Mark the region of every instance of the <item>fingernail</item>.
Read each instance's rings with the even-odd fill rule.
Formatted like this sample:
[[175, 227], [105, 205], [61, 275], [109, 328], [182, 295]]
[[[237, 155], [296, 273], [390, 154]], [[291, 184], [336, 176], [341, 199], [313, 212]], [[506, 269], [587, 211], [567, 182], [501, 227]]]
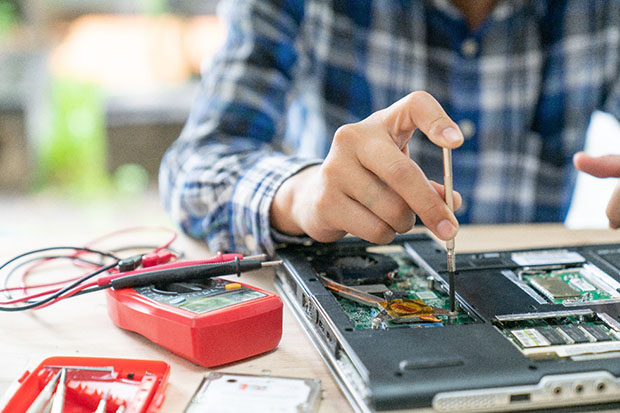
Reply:
[[456, 235], [457, 229], [453, 224], [452, 222], [446, 219], [447, 220], [442, 220], [437, 227], [437, 232], [440, 237], [441, 238], [446, 240], [454, 238]]
[[462, 139], [461, 135], [455, 128], [451, 127], [447, 127], [442, 131], [442, 135], [447, 142], [450, 143], [457, 143], [461, 141]]

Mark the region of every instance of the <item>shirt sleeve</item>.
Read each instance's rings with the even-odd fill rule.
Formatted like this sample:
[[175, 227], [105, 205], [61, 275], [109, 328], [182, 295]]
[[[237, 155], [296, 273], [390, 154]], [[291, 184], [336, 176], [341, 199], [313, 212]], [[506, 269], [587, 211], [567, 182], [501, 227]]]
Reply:
[[[277, 150], [284, 127], [286, 103], [290, 91], [297, 61], [295, 42], [303, 16], [303, 2], [292, 0], [230, 0], [220, 4], [219, 13], [228, 26], [227, 43], [214, 57], [210, 66], [204, 70], [200, 92], [181, 135], [164, 155], [159, 176], [160, 193], [164, 204], [175, 223], [192, 236], [206, 241], [212, 251], [261, 252], [272, 253], [275, 248], [273, 236], [279, 235], [270, 228], [269, 211], [276, 190], [289, 177], [308, 166], [322, 161], [315, 159], [302, 159], [285, 155]], [[287, 237], [288, 242], [304, 239]]]

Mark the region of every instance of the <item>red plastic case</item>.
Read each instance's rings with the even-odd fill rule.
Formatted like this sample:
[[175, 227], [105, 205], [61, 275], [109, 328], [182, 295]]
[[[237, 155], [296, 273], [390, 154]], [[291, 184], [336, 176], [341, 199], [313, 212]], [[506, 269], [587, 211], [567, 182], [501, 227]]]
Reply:
[[238, 282], [241, 286], [263, 293], [263, 297], [201, 314], [197, 314], [184, 309], [154, 301], [131, 288], [117, 290], [111, 289], [106, 290], [108, 313], [113, 322], [121, 328], [139, 333], [155, 343], [188, 360], [205, 367], [212, 367], [236, 361], [263, 353], [273, 349], [278, 345], [282, 335], [282, 316], [283, 304], [278, 296], [267, 291]]
[[170, 366], [164, 361], [127, 359], [77, 357], [51, 357], [42, 361], [32, 372], [26, 371], [18, 380], [19, 386], [3, 408], [2, 413], [25, 413], [44, 387], [60, 369], [56, 368], [52, 369], [44, 366], [112, 367], [114, 372], [107, 375], [103, 372], [67, 369], [67, 388], [63, 413], [93, 413], [99, 402], [109, 390], [107, 412], [115, 412], [120, 406], [122, 400], [126, 401], [126, 413], [153, 413], [159, 410], [165, 398], [164, 393], [170, 373]]

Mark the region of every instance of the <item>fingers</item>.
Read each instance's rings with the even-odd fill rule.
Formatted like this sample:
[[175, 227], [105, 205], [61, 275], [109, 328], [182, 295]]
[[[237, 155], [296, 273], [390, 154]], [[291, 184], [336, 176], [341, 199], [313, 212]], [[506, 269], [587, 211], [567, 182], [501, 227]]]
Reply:
[[391, 242], [395, 236], [395, 230], [371, 211], [366, 208], [358, 202], [350, 198], [343, 197], [342, 208], [338, 209], [333, 217], [344, 231], [373, 243], [384, 244]]
[[310, 217], [306, 230], [307, 235], [320, 242], [331, 242], [343, 237], [347, 232], [373, 243], [383, 244], [391, 242], [395, 236], [394, 229], [368, 209], [342, 192], [325, 192], [314, 199], [315, 203], [307, 207]]
[[415, 222], [415, 215], [403, 199], [387, 185], [365, 169], [360, 167], [348, 175], [346, 182], [343, 185], [343, 190], [347, 195], [361, 204], [391, 227], [393, 231], [400, 233], [404, 233], [410, 230], [413, 226]]
[[[583, 152], [579, 152], [573, 156], [573, 162], [576, 168], [581, 171], [600, 178], [620, 177], [620, 155], [608, 155], [597, 157], [593, 157]], [[620, 183], [614, 190], [607, 207], [606, 212], [609, 222], [610, 227], [615, 229], [620, 228]]]
[[[280, 199], [293, 201], [281, 203], [285, 206], [293, 204], [293, 208], [278, 208], [278, 202], [272, 203], [272, 211], [282, 212], [291, 216], [291, 229], [304, 232], [318, 241], [332, 241], [342, 236], [345, 231], [372, 242], [383, 243], [391, 241], [395, 233], [408, 231], [414, 223], [416, 213], [428, 228], [440, 239], [446, 240], [454, 238], [458, 229], [458, 222], [444, 201], [444, 190], [441, 185], [429, 181], [419, 166], [409, 158], [407, 144], [414, 130], [419, 128], [436, 144], [443, 147], [454, 148], [462, 145], [463, 137], [458, 127], [447, 115], [439, 103], [426, 92], [414, 92], [386, 109], [375, 113], [361, 122], [343, 126], [336, 131], [329, 153], [314, 179], [309, 179], [304, 187], [283, 184], [280, 190], [283, 194]], [[461, 196], [455, 192], [455, 207], [460, 207]], [[286, 189], [291, 187], [294, 196], [286, 197]], [[273, 221], [277, 222], [278, 215], [274, 213]]]
[[408, 95], [382, 111], [377, 112], [385, 129], [396, 143], [398, 147], [402, 148], [410, 138], [412, 133], [418, 128], [434, 143], [439, 146], [449, 148], [455, 148], [463, 144], [463, 136], [458, 126], [446, 113], [436, 99], [426, 92], [418, 91]]
[[458, 223], [455, 217], [418, 165], [402, 153], [395, 145], [386, 144], [382, 139], [376, 139], [368, 143], [368, 149], [358, 151], [358, 158], [364, 167], [376, 175], [397, 193], [420, 218], [429, 229], [441, 239], [446, 240], [454, 238], [458, 227]]
[[[433, 187], [440, 197], [440, 198], [445, 199], [445, 194], [444, 190], [445, 190], [444, 186], [436, 182], [431, 180], [430, 182]], [[459, 192], [455, 191], [453, 191], [454, 203], [454, 211], [459, 210], [462, 204], [462, 197]]]
[[573, 156], [573, 162], [576, 168], [581, 171], [600, 178], [616, 177], [620, 177], [620, 155], [609, 155], [598, 157], [593, 157], [588, 155], [583, 152], [579, 152]]
[[613, 193], [608, 204], [606, 212], [609, 222], [610, 227], [616, 229], [620, 228], [620, 182], [615, 188]]

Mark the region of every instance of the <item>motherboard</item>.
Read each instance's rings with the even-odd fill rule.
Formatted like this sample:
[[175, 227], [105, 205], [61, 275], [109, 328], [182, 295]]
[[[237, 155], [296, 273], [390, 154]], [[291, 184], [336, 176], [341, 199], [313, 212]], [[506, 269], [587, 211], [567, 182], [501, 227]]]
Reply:
[[353, 403], [365, 411], [431, 407], [440, 411], [482, 411], [519, 410], [617, 402], [620, 397], [620, 244], [594, 245], [513, 251], [498, 251], [456, 254], [455, 290], [456, 308], [451, 311], [445, 249], [423, 233], [400, 236], [391, 244], [378, 246], [351, 237], [334, 243], [287, 247], [278, 252], [284, 263], [284, 269], [278, 272], [277, 285]]
[[322, 274], [330, 278], [332, 277], [356, 290], [371, 294], [388, 302], [396, 300], [406, 300], [412, 303], [422, 303], [431, 308], [430, 317], [395, 321], [381, 318], [381, 307], [358, 302], [334, 293], [340, 305], [356, 329], [367, 329], [415, 327], [438, 327], [448, 324], [467, 324], [475, 322], [469, 314], [461, 309], [452, 314], [449, 310], [449, 296], [427, 272], [416, 265], [402, 246], [392, 246], [370, 247], [364, 250], [349, 251], [328, 263], [320, 259], [314, 261], [315, 268]]

